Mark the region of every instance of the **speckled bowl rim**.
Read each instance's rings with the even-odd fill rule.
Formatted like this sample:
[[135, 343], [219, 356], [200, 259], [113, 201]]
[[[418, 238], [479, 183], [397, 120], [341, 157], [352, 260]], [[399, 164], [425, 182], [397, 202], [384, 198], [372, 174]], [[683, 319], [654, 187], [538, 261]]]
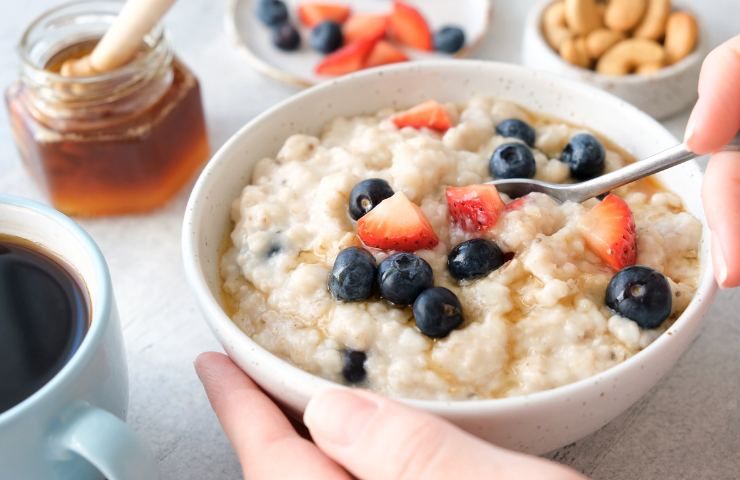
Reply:
[[[249, 355], [258, 357], [260, 370], [275, 372], [277, 368], [282, 372], [279, 377], [294, 380], [285, 385], [299, 392], [313, 394], [326, 388], [342, 388], [343, 386], [307, 372], [265, 349], [246, 334], [232, 321], [212, 294], [199, 263], [198, 239], [200, 228], [195, 221], [211, 212], [206, 189], [213, 171], [224, 168], [221, 164], [238, 158], [230, 153], [240, 138], [254, 126], [292, 104], [333, 89], [338, 84], [350, 83], [367, 78], [410, 69], [421, 76], [425, 70], [444, 68], [452, 69], [463, 63], [484, 68], [496, 68], [502, 73], [529, 73], [532, 69], [512, 64], [474, 60], [440, 60], [397, 64], [378, 69], [359, 72], [320, 84], [286, 99], [259, 115], [236, 132], [215, 154], [198, 178], [187, 204], [182, 229], [182, 253], [186, 277], [204, 314], [205, 320], [218, 339], [217, 330], [231, 338], [238, 338], [243, 346], [249, 346]], [[607, 384], [650, 358], [680, 334], [684, 326], [691, 331], [690, 321], [696, 320], [698, 329], [717, 289], [709, 256], [709, 243], [704, 241], [699, 256], [704, 259], [697, 290], [689, 305], [670, 327], [648, 346], [628, 359], [599, 373], [565, 385], [528, 394], [502, 398], [461, 400], [428, 400], [393, 397], [407, 404], [439, 415], [458, 418], [472, 414], [486, 414], [516, 412], [523, 408], [547, 407], [550, 403], [569, 398], [595, 386]], [[599, 97], [601, 101], [622, 110], [625, 116], [638, 117], [673, 137], [659, 122], [630, 104], [609, 93], [595, 87], [550, 73], [538, 71], [536, 75], [583, 95]], [[703, 224], [703, 239], [708, 237], [708, 228]]]
[[[325, 80], [317, 82], [279, 68], [264, 59], [251, 49], [240, 33], [236, 20], [238, 4], [246, 0], [229, 0], [224, 19], [225, 29], [230, 40], [243, 55], [248, 65], [262, 75], [285, 84], [302, 89], [331, 81], [333, 78], [329, 77]], [[478, 36], [469, 42], [460, 50], [450, 57], [454, 58], [463, 58], [468, 56], [479, 47], [491, 27], [493, 19], [493, 0], [486, 0], [487, 8], [485, 23], [483, 30]]]
[[673, 78], [681, 73], [694, 68], [703, 61], [707, 47], [707, 35], [703, 33], [705, 29], [701, 24], [699, 16], [690, 8], [681, 5], [679, 9], [690, 13], [696, 18], [699, 25], [699, 38], [693, 51], [679, 62], [662, 68], [655, 72], [643, 75], [631, 74], [622, 76], [601, 74], [593, 70], [577, 67], [564, 60], [553, 49], [544, 37], [542, 31], [542, 17], [545, 9], [551, 4], [562, 0], [541, 0], [531, 8], [526, 18], [525, 28], [533, 31], [536, 39], [544, 46], [547, 53], [553, 59], [557, 60], [564, 69], [571, 73], [581, 75], [583, 80], [596, 82], [602, 84], [640, 85], [661, 80]]

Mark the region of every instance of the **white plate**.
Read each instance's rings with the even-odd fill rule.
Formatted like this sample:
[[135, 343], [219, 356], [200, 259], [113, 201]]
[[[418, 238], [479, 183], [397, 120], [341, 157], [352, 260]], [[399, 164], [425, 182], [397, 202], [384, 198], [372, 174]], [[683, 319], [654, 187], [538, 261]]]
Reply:
[[[284, 0], [288, 6], [291, 20], [299, 29], [302, 39], [301, 49], [293, 52], [284, 52], [275, 47], [271, 41], [271, 30], [258, 19], [255, 13], [258, 0], [230, 0], [226, 20], [226, 27], [231, 37], [246, 55], [247, 63], [260, 72], [272, 78], [295, 86], [306, 87], [333, 78], [315, 75], [314, 68], [325, 56], [312, 50], [308, 45], [309, 29], [301, 25], [297, 17], [297, 5], [310, 0]], [[450, 0], [406, 0], [407, 3], [419, 9], [429, 23], [432, 32], [445, 25], [458, 25], [466, 32], [466, 46], [453, 56], [457, 57], [466, 56], [476, 47], [489, 28], [491, 22], [492, 10], [490, 0], [465, 0], [461, 3]], [[353, 13], [388, 13], [392, 8], [392, 1], [368, 0], [325, 0], [330, 3], [342, 3], [351, 5]], [[411, 48], [404, 48], [404, 52], [413, 60], [449, 58], [450, 55], [417, 51]]]

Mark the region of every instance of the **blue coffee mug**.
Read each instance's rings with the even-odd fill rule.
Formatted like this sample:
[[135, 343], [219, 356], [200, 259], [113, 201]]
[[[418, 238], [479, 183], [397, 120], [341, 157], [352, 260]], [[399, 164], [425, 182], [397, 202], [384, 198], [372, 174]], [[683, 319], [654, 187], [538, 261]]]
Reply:
[[107, 265], [98, 247], [86, 232], [69, 218], [50, 208], [28, 200], [0, 195], [0, 233], [25, 239], [56, 255], [75, 270], [87, 289], [91, 310], [89, 328], [80, 346], [64, 367], [44, 386], [21, 402], [0, 415], [0, 480], [81, 480], [105, 478], [112, 480], [144, 480], [157, 478], [156, 464], [147, 446], [124, 422], [128, 403], [128, 379], [121, 329]]

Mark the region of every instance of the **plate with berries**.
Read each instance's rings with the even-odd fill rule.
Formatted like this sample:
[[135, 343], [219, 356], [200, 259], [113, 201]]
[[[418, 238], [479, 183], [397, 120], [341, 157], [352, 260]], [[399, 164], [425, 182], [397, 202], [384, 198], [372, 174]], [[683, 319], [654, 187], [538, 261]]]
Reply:
[[488, 31], [491, 21], [492, 9], [490, 0], [467, 0], [463, 3], [446, 0], [231, 0], [226, 22], [229, 33], [252, 67], [271, 78], [300, 87], [307, 87], [348, 73], [398, 62], [440, 58], [462, 57], [471, 53]]

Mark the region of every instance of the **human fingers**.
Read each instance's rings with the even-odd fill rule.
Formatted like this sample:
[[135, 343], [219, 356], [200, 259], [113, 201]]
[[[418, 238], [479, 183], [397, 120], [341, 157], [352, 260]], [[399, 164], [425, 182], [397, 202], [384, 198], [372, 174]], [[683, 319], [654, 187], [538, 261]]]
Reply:
[[740, 286], [740, 152], [720, 152], [713, 155], [707, 167], [702, 192], [704, 208], [711, 234], [711, 247], [713, 263], [718, 284], [724, 288]]
[[226, 355], [210, 352], [199, 355], [195, 362], [196, 371], [205, 389], [210, 402], [223, 428], [231, 442], [241, 462], [245, 478], [259, 480], [293, 478], [318, 479], [349, 479], [347, 473], [318, 449], [314, 444], [300, 437], [280, 410]]
[[447, 479], [451, 478], [513, 480], [571, 480], [584, 479], [580, 475], [564, 467], [538, 458], [512, 452], [490, 445], [434, 416], [367, 392], [345, 389], [334, 389], [317, 394], [310, 402], [303, 418], [318, 447], [360, 479]]
[[698, 88], [699, 97], [688, 122], [686, 132], [686, 142], [690, 149], [699, 154], [709, 153], [717, 150], [729, 142], [732, 137], [740, 130], [740, 35], [737, 35], [714, 49], [705, 59], [702, 66]]

